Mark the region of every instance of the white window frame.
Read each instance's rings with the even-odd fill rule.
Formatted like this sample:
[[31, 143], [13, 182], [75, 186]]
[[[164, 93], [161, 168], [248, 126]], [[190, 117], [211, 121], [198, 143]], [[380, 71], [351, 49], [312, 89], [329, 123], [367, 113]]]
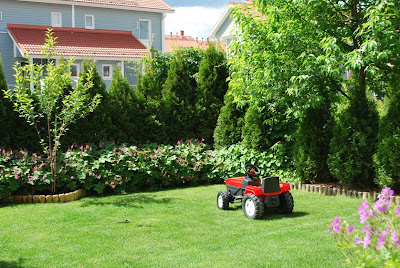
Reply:
[[76, 66], [77, 74], [76, 76], [73, 76], [71, 72], [71, 71], [70, 69], [71, 77], [72, 78], [78, 78], [80, 73], [80, 65], [78, 64], [71, 64], [71, 66], [69, 67]]
[[[60, 12], [51, 12], [51, 21], [52, 27], [62, 27], [62, 13]], [[54, 19], [53, 21], [53, 17], [54, 15], [58, 15], [59, 17], [59, 24], [55, 24]]]
[[[94, 15], [86, 14], [85, 15], [85, 29], [95, 29], [95, 17]], [[90, 17], [91, 17], [92, 21], [92, 26], [88, 26], [87, 23], [87, 18]]]
[[[147, 19], [139, 19], [138, 25], [139, 31], [139, 40], [144, 41], [151, 41], [152, 32], [151, 31], [151, 20]], [[142, 22], [146, 22], [150, 23], [148, 25], [148, 30], [149, 34], [148, 39], [141, 39], [140, 26], [140, 22], [144, 21]]]
[[[111, 80], [113, 76], [113, 72], [112, 65], [110, 64], [103, 64], [102, 67], [102, 76], [104, 80]], [[109, 67], [109, 76], [104, 76], [104, 67]]]

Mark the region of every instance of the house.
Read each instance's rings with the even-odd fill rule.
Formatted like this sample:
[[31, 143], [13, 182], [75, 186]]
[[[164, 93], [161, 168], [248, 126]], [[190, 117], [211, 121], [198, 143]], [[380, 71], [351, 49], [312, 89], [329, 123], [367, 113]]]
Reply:
[[[209, 45], [209, 42], [213, 42], [208, 39], [206, 40], [203, 39], [199, 40], [196, 36], [196, 39], [190, 36], [185, 36], [184, 32], [185, 31], [181, 30], [179, 36], [178, 33], [174, 36], [171, 31], [170, 35], [166, 35], [165, 38], [165, 52], [168, 53], [173, 52], [173, 50], [178, 48], [181, 47], [191, 47], [196, 48], [207, 49]], [[220, 43], [221, 48], [225, 50], [226, 46], [224, 42]]]
[[119, 68], [131, 84], [135, 84], [136, 80], [134, 64], [149, 53], [149, 46], [164, 52], [164, 19], [167, 13], [175, 12], [172, 8], [161, 0], [120, 0], [116, 1], [102, 0], [0, 0], [0, 51], [4, 70], [9, 87], [13, 87], [15, 83], [12, 67], [17, 61], [23, 64], [27, 61], [24, 57], [29, 57], [29, 61], [35, 63], [44, 63], [45, 59], [41, 52], [41, 47], [45, 41], [45, 33], [48, 28], [53, 29], [54, 34], [57, 38], [56, 53], [65, 58], [74, 57], [75, 63], [71, 68], [72, 77], [78, 77], [81, 68], [81, 64], [84, 59], [91, 59], [95, 61], [98, 70], [107, 85], [111, 84], [112, 75], [115, 68]]
[[255, 9], [253, 5], [253, 0], [247, 0], [244, 2], [230, 2], [226, 9], [223, 12], [221, 16], [210, 32], [208, 37], [212, 40], [219, 40], [226, 43], [227, 47], [232, 42], [232, 38], [233, 34], [236, 34], [235, 31], [236, 28], [235, 23], [231, 17], [231, 15], [235, 8], [240, 8], [250, 13], [255, 17], [257, 16], [261, 16]]

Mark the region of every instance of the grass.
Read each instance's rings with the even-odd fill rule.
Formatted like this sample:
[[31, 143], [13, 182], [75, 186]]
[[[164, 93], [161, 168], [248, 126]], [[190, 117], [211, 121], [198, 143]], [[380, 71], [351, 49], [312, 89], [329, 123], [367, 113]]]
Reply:
[[[224, 184], [173, 190], [104, 197], [87, 197], [75, 202], [58, 204], [28, 204], [12, 205], [0, 208], [0, 267], [336, 267], [344, 267], [344, 257], [336, 248], [334, 240], [326, 230], [336, 215], [340, 215], [349, 220], [356, 221], [356, 211], [361, 201], [344, 197], [333, 197], [296, 191], [292, 191], [295, 202], [294, 212], [290, 215], [283, 215], [272, 212], [266, 214], [263, 219], [254, 221], [244, 217], [240, 204], [234, 204], [230, 210], [221, 211], [216, 208], [216, 194], [225, 188]], [[130, 223], [119, 223], [128, 219]]]

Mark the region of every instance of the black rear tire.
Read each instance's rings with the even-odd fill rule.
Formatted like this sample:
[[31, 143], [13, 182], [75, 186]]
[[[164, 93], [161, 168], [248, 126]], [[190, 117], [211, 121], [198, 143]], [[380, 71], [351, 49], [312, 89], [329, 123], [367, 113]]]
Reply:
[[283, 193], [282, 193], [278, 195], [280, 203], [280, 204], [276, 210], [277, 210], [277, 212], [285, 214], [292, 213], [294, 206], [294, 201], [292, 196], [290, 192], [288, 191]]
[[217, 205], [220, 210], [225, 210], [229, 209], [229, 204], [231, 200], [231, 197], [229, 193], [227, 192], [222, 192], [222, 191], [218, 193], [217, 198]]
[[262, 217], [264, 213], [264, 203], [262, 199], [258, 197], [253, 194], [249, 194], [245, 195], [242, 201], [242, 206], [244, 213], [245, 216], [250, 219], [258, 219]]

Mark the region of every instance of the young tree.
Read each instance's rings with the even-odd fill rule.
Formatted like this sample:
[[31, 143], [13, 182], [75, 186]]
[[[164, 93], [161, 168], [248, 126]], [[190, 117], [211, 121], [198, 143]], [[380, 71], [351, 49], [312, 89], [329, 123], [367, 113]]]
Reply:
[[[70, 70], [73, 60], [67, 60], [61, 59], [56, 66], [50, 58], [55, 55], [54, 50], [57, 38], [53, 36], [53, 32], [50, 30], [46, 32], [46, 41], [43, 49], [43, 53], [46, 57], [47, 61], [45, 65], [30, 64], [20, 67], [16, 64], [14, 67], [15, 73], [16, 85], [13, 90], [4, 91], [6, 97], [12, 101], [15, 109], [22, 117], [35, 128], [44, 152], [48, 157], [52, 175], [51, 190], [54, 194], [56, 190], [57, 166], [57, 151], [60, 146], [60, 139], [66, 132], [70, 124], [92, 112], [99, 103], [101, 96], [97, 95], [88, 102], [86, 97], [88, 90], [92, 87], [91, 74], [84, 77], [80, 77], [76, 84], [75, 89], [64, 95], [65, 88], [71, 85], [71, 79]], [[41, 117], [46, 122], [44, 127], [39, 126]]]
[[0, 147], [9, 147], [11, 144], [10, 136], [9, 131], [9, 124], [8, 111], [9, 106], [8, 104], [9, 102], [4, 99], [4, 95], [3, 92], [8, 90], [8, 88], [4, 72], [3, 73], [2, 59], [0, 54], [0, 127], [1, 125], [0, 132]]

